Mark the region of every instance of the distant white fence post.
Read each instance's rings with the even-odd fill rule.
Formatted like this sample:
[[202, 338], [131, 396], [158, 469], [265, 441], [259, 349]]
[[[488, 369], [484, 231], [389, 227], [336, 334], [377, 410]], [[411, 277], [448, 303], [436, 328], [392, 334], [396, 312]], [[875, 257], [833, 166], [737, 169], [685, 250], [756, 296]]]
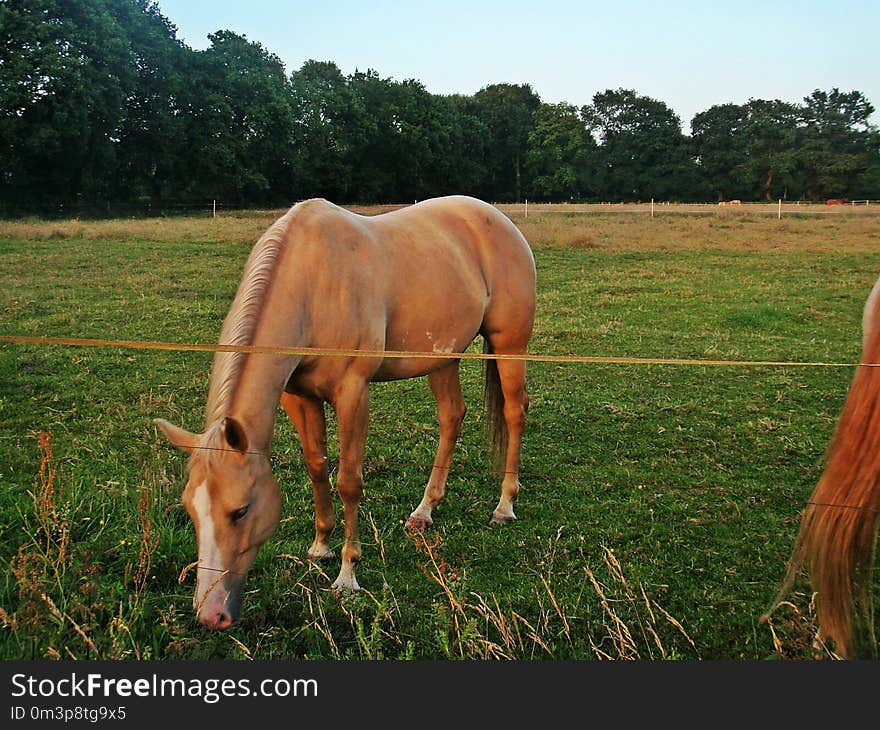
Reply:
[[654, 200], [652, 197], [651, 202], [651, 216], [653, 219], [654, 215]]
[[212, 217], [215, 218], [216, 218], [216, 199], [215, 199], [211, 202], [213, 202], [212, 211]]
[[781, 219], [782, 205], [782, 201], [780, 198], [778, 201], [778, 219]]
[[529, 217], [528, 216], [528, 200], [526, 197], [525, 202], [525, 218]]

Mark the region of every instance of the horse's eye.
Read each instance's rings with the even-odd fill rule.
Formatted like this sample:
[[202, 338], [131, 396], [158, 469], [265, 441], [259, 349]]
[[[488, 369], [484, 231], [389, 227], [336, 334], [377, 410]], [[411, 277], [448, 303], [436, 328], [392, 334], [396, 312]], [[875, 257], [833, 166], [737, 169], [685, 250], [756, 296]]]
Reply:
[[249, 505], [246, 505], [234, 511], [230, 514], [230, 518], [233, 523], [235, 523], [242, 519], [248, 512]]

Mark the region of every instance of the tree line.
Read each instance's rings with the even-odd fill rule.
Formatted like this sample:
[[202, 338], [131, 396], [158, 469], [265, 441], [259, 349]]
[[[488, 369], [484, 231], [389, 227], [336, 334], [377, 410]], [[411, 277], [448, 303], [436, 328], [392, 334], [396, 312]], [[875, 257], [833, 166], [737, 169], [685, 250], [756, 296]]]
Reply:
[[120, 212], [128, 208], [155, 210], [215, 199], [232, 206], [282, 206], [317, 195], [345, 204], [406, 202], [449, 193], [467, 193], [493, 202], [536, 201], [672, 201], [865, 199], [880, 197], [880, 131], [869, 121], [874, 108], [861, 91], [815, 90], [799, 104], [759, 99], [714, 106], [692, 118], [690, 135], [683, 132], [680, 118], [663, 102], [627, 89], [605, 89], [584, 105], [544, 103], [529, 84], [492, 84], [471, 95], [433, 95], [416, 79], [398, 81], [368, 70], [345, 75], [333, 62], [310, 60], [289, 75], [277, 54], [228, 29], [212, 33], [207, 50], [193, 50], [177, 38], [177, 30], [151, 0], [8, 0], [0, 5], [0, 215]]

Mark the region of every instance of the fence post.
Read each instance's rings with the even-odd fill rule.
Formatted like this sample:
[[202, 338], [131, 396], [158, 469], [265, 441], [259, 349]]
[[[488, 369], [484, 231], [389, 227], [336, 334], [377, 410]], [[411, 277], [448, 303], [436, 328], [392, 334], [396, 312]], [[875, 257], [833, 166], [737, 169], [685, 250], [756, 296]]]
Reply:
[[211, 202], [213, 202], [212, 213], [212, 217], [215, 218], [216, 218], [216, 199], [215, 199]]
[[653, 219], [654, 215], [654, 200], [655, 199], [651, 198], [651, 216]]
[[528, 216], [528, 200], [526, 197], [525, 202], [525, 218], [529, 217]]
[[782, 201], [780, 198], [778, 201], [778, 219], [781, 219], [782, 205]]

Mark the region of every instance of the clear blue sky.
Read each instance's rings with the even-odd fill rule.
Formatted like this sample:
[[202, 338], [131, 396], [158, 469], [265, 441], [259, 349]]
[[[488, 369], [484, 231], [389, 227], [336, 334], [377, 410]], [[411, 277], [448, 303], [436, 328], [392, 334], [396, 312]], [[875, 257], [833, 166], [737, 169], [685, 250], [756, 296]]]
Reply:
[[[595, 93], [611, 88], [627, 88], [665, 102], [680, 116], [687, 132], [693, 115], [719, 103], [743, 103], [754, 98], [799, 102], [815, 89], [861, 90], [875, 107], [880, 107], [880, 2], [749, 0], [692, 2], [631, 0], [620, 2], [571, 2], [448, 0], [444, 2], [392, 2], [388, 0], [250, 0], [158, 0], [162, 12], [178, 29], [178, 37], [195, 50], [208, 47], [207, 34], [219, 29], [230, 29], [258, 42], [281, 58], [290, 73], [309, 59], [335, 62], [345, 74], [373, 68], [383, 77], [419, 79], [431, 92], [472, 94], [491, 82], [529, 83], [545, 102], [589, 103]], [[880, 125], [880, 113], [875, 112], [871, 121]]]

